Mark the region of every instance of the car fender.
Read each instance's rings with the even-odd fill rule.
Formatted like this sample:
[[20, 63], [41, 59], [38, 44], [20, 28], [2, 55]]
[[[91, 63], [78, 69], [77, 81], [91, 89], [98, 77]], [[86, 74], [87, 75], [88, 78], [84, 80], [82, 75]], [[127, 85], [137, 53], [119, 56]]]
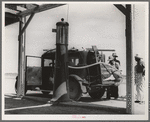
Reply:
[[86, 81], [80, 77], [79, 76], [74, 74], [70, 74], [69, 77], [73, 77], [74, 78], [79, 82], [81, 89], [83, 93], [87, 92], [87, 90], [85, 86], [81, 84]]
[[73, 77], [78, 81], [82, 82], [84, 80], [82, 78], [77, 75], [73, 74], [69, 75], [69, 77]]

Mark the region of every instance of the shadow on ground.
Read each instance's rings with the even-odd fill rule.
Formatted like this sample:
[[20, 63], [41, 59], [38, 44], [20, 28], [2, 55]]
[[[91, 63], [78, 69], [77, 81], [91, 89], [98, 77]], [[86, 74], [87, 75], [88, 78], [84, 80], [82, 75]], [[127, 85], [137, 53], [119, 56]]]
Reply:
[[51, 99], [52, 98], [52, 94], [45, 95], [43, 94], [33, 93], [31, 94], [26, 94], [26, 96], [30, 96], [43, 98], [50, 98]]

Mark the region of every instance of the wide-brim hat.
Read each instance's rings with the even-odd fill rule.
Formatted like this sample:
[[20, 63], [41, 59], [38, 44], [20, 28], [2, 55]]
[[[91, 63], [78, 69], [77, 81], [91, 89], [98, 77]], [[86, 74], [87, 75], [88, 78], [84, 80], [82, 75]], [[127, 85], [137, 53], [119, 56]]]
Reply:
[[137, 53], [135, 57], [135, 58], [142, 59], [141, 56], [140, 57]]
[[113, 53], [112, 56], [114, 57], [118, 57], [116, 53]]
[[113, 56], [109, 56], [108, 59], [108, 61], [114, 60], [114, 57]]

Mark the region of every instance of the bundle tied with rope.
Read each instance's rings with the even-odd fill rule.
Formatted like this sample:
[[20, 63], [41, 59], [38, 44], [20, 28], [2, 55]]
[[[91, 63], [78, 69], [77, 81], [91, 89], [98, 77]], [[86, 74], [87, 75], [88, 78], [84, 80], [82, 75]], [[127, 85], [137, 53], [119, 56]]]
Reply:
[[123, 79], [121, 70], [119, 70], [112, 66], [108, 64], [104, 63], [100, 62], [102, 63], [100, 63], [102, 72], [103, 82], [114, 82], [114, 84], [112, 85], [118, 86], [122, 83]]
[[117, 86], [121, 84], [123, 80], [122, 74], [121, 71], [115, 68], [108, 64], [102, 62], [98, 62], [96, 63], [80, 67], [76, 67], [68, 66], [68, 68], [75, 69], [82, 69], [91, 67], [96, 65], [100, 65], [101, 69], [102, 81], [105, 85], [107, 81], [109, 85], [111, 83], [116, 86]]

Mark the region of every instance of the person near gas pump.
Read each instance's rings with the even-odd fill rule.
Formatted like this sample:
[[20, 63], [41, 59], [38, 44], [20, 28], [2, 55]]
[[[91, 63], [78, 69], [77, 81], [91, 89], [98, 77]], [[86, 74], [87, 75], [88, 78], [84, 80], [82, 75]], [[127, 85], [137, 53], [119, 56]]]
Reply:
[[[114, 85], [107, 88], [107, 99], [111, 99], [109, 98], [114, 97], [116, 100], [119, 96], [118, 89], [118, 85]], [[115, 68], [119, 70], [119, 62], [118, 61], [116, 62], [114, 57], [113, 56], [109, 56], [108, 61], [109, 61], [109, 65], [110, 65]]]
[[[115, 59], [119, 56], [115, 53], [112, 54], [112, 55], [114, 59], [115, 63], [115, 67], [119, 70], [120, 70], [120, 61], [117, 59]], [[117, 95], [114, 95], [118, 97], [114, 97], [117, 99], [119, 96], [118, 90], [118, 86], [114, 86], [116, 87], [113, 87], [113, 91], [116, 93], [113, 93]]]
[[[114, 56], [114, 61], [118, 63], [120, 67], [120, 61], [116, 59], [118, 57], [116, 53], [112, 53], [113, 58]], [[119, 69], [119, 67], [115, 67], [118, 69]]]
[[141, 61], [142, 58], [137, 54], [136, 53], [135, 60], [137, 63], [134, 68], [135, 80], [136, 90], [137, 94], [135, 103], [140, 103], [140, 104], [144, 103], [144, 92], [143, 94], [144, 90], [144, 86], [145, 74], [145, 65], [143, 61]]

